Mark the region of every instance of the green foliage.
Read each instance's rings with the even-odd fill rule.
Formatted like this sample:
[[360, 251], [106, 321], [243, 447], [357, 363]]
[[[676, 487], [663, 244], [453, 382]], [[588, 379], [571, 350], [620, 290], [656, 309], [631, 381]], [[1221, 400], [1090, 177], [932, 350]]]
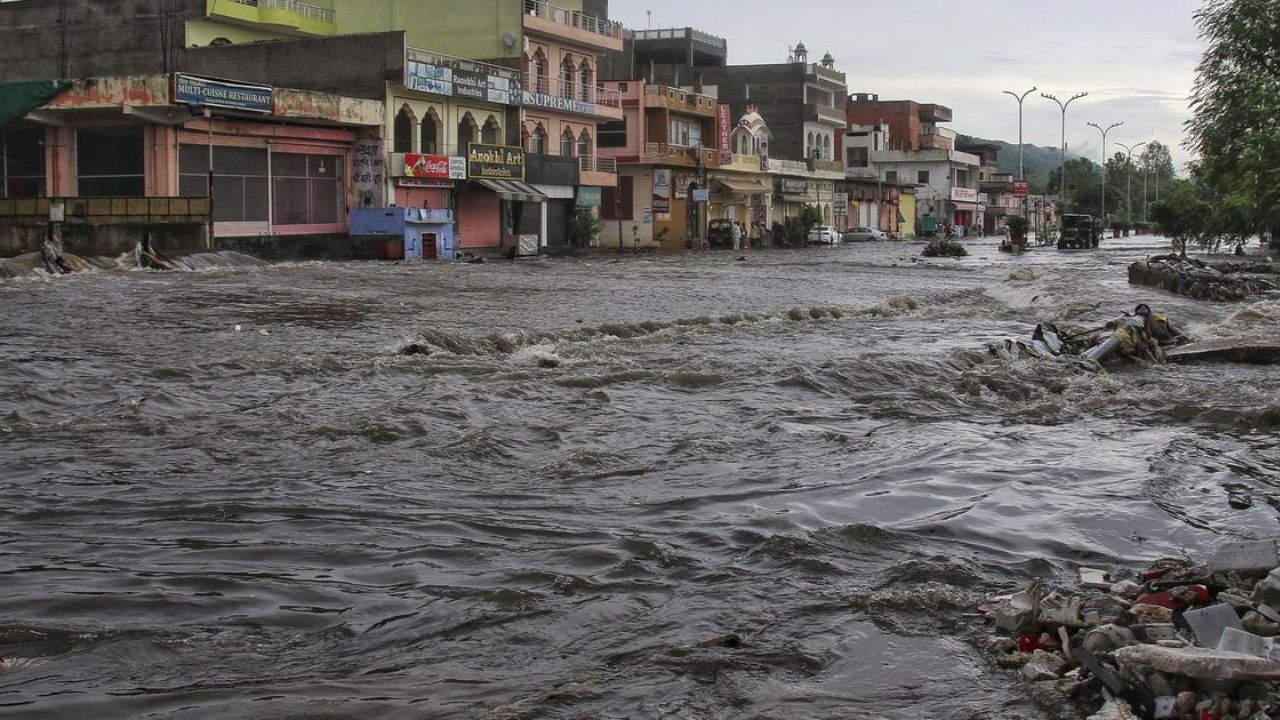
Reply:
[[1019, 215], [1008, 217], [1006, 224], [1012, 238], [1025, 239], [1030, 224], [1028, 219]]
[[1280, 0], [1209, 0], [1195, 16], [1207, 49], [1201, 60], [1192, 99], [1193, 116], [1188, 125], [1191, 147], [1201, 156], [1203, 180], [1215, 205], [1213, 220], [1217, 234], [1242, 237], [1269, 230], [1280, 237], [1280, 44], [1275, 41], [1280, 22]]
[[800, 222], [803, 229], [802, 235], [807, 236], [808, 233], [814, 226], [823, 224], [824, 218], [821, 209], [816, 206], [807, 204], [803, 206], [799, 215]]
[[603, 222], [594, 214], [587, 212], [577, 212], [570, 218], [568, 228], [568, 237], [572, 245], [579, 248], [588, 247], [598, 236], [603, 227]]
[[1178, 182], [1171, 186], [1167, 195], [1151, 207], [1151, 215], [1160, 233], [1171, 240], [1184, 256], [1188, 245], [1192, 242], [1202, 245], [1207, 244], [1209, 235], [1208, 231], [1212, 209], [1203, 187], [1196, 183]]

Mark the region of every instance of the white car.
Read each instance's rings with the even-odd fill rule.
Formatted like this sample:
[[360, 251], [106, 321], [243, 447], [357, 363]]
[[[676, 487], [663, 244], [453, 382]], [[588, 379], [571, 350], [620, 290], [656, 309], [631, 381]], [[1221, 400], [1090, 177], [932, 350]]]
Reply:
[[879, 241], [887, 240], [888, 236], [884, 232], [868, 227], [856, 227], [845, 231], [843, 235], [843, 240], [847, 242], [856, 242]]
[[807, 241], [811, 244], [824, 244], [835, 245], [841, 242], [840, 234], [833, 226], [823, 226], [819, 225], [812, 228], [808, 235]]

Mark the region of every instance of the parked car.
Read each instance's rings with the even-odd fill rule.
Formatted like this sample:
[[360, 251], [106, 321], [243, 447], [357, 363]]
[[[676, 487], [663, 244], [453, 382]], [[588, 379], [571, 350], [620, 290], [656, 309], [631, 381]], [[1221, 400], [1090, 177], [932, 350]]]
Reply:
[[732, 221], [725, 219], [714, 219], [709, 222], [707, 236], [708, 244], [711, 249], [733, 249], [732, 233], [733, 225]]
[[808, 235], [807, 241], [811, 244], [824, 244], [835, 245], [841, 243], [841, 237], [839, 232], [832, 226], [823, 226], [819, 225], [812, 228]]
[[856, 242], [881, 241], [889, 239], [885, 233], [876, 229], [865, 227], [856, 227], [845, 231], [842, 236], [844, 242]]

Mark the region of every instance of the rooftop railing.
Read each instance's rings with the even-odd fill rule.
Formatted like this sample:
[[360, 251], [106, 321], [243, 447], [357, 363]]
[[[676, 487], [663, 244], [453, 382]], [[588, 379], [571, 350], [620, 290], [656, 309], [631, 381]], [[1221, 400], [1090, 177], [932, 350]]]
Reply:
[[559, 24], [619, 40], [623, 38], [623, 29], [621, 23], [604, 20], [597, 17], [555, 6], [543, 0], [524, 0], [524, 6], [526, 14]]
[[330, 9], [294, 0], [231, 0], [235, 3], [252, 7], [281, 9], [294, 12], [307, 19], [330, 24], [335, 23], [335, 12]]

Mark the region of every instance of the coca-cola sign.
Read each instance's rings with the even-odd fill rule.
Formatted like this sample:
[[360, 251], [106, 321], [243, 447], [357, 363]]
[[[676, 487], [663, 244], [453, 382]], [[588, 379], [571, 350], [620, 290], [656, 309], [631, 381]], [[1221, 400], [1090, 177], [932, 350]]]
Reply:
[[406, 153], [404, 157], [404, 176], [409, 177], [443, 179], [465, 179], [465, 159], [446, 156]]

